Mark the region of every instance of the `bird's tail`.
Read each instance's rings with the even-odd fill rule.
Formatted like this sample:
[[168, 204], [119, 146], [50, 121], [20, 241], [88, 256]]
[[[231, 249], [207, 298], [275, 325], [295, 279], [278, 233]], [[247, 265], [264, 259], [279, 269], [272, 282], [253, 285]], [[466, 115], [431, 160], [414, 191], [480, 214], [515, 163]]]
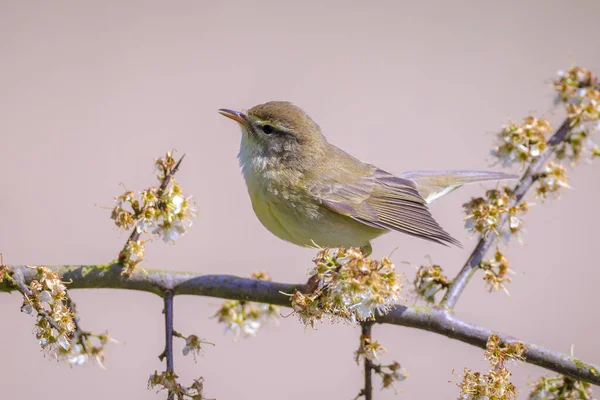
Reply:
[[448, 171], [415, 171], [407, 172], [401, 175], [403, 178], [407, 178], [416, 181], [419, 193], [425, 200], [429, 204], [449, 193], [461, 186], [467, 184], [490, 181], [514, 179], [519, 177], [517, 175], [509, 174], [503, 172], [489, 171], [457, 170], [450, 170]]

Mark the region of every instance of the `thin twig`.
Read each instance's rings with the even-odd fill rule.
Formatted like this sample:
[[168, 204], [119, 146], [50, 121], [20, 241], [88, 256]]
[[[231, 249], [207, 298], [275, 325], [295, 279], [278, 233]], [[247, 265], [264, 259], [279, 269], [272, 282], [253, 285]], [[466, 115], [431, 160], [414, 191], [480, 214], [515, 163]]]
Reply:
[[[373, 362], [365, 354], [364, 361], [364, 372], [365, 376], [364, 379], [365, 384], [362, 393], [366, 400], [372, 400], [373, 396], [372, 380]], [[372, 322], [363, 322], [361, 325], [362, 334], [361, 335], [361, 344], [366, 343], [371, 340], [371, 334]]]
[[82, 347], [85, 353], [87, 353], [87, 349], [86, 340], [89, 336], [89, 332], [84, 332], [81, 328], [79, 323], [79, 319], [76, 312], [76, 304], [72, 301], [71, 297], [67, 295], [67, 306], [72, 314], [73, 316], [73, 322], [75, 327], [75, 331], [74, 336], [77, 341]]
[[[166, 338], [165, 346], [166, 368], [166, 372], [174, 372], [173, 344], [173, 337], [174, 333], [173, 324], [173, 300], [174, 296], [172, 291], [166, 291], [164, 295], [164, 309], [163, 311], [165, 315], [165, 330]], [[174, 393], [169, 392], [167, 400], [174, 400]]]
[[[237, 277], [229, 275], [201, 275], [189, 272], [181, 272], [154, 270], [134, 271], [131, 277], [125, 280], [121, 278], [119, 264], [107, 264], [105, 265], [47, 267], [58, 272], [64, 281], [70, 282], [69, 289], [107, 288], [136, 290], [154, 293], [164, 297], [164, 291], [169, 290], [175, 295], [186, 294], [265, 303], [290, 307], [289, 297], [283, 294], [304, 289], [302, 284], [288, 284]], [[396, 306], [391, 312], [379, 318], [376, 322], [410, 327], [429, 331], [485, 349], [487, 341], [494, 331], [468, 323], [455, 317], [445, 307], [435, 307], [431, 308]], [[600, 366], [587, 363], [576, 358], [520, 340], [525, 344], [525, 361], [573, 378], [600, 385]], [[21, 269], [26, 283], [35, 278], [35, 271], [25, 266], [9, 266], [12, 270]], [[8, 292], [17, 290], [5, 280], [0, 286], [0, 291]], [[500, 334], [502, 340], [508, 342], [518, 341], [514, 337]]]
[[[441, 304], [452, 311], [469, 281], [483, 260], [483, 259], [496, 240], [496, 236], [491, 234], [480, 239], [474, 250], [459, 273], [451, 283], [449, 288], [441, 303]], [[527, 192], [538, 178], [545, 166], [547, 162], [554, 153], [556, 146], [568, 137], [570, 122], [567, 118], [553, 136], [549, 139], [548, 143], [549, 147], [532, 163], [515, 187], [513, 193], [515, 199], [512, 204], [519, 204]], [[499, 222], [498, 227], [500, 230], [504, 226], [508, 219], [506, 213]]]

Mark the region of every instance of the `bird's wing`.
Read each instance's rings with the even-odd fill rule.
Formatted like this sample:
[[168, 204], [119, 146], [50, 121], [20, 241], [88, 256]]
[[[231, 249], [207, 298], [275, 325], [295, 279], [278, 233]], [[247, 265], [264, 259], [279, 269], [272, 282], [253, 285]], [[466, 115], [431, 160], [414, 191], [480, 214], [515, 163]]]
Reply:
[[416, 183], [412, 179], [400, 178], [370, 165], [370, 173], [357, 174], [360, 177], [349, 183], [344, 182], [348, 176], [358, 176], [340, 171], [328, 171], [321, 174], [308, 189], [311, 195], [324, 206], [333, 211], [351, 218], [367, 225], [383, 229], [394, 230], [445, 245], [449, 243], [461, 246], [459, 241], [450, 236], [435, 220], [428, 209], [426, 202], [419, 194]]
[[515, 179], [519, 177], [517, 175], [494, 171], [460, 170], [449, 170], [445, 171], [415, 171], [405, 172], [399, 176], [415, 181], [420, 195], [426, 200], [427, 204], [431, 204], [436, 200], [463, 185], [468, 184], [502, 180]]

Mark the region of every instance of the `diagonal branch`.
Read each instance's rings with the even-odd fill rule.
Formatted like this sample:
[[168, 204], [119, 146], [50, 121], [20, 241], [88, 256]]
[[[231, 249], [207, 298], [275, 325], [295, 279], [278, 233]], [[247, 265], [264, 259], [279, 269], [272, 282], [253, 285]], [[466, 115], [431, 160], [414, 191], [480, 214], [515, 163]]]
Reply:
[[[290, 307], [289, 297], [281, 293], [293, 293], [296, 289], [301, 290], [304, 285], [278, 283], [269, 281], [241, 278], [229, 275], [201, 275], [192, 273], [154, 270], [134, 271], [131, 277], [124, 279], [120, 274], [120, 264], [113, 264], [82, 266], [64, 266], [48, 267], [59, 272], [64, 281], [71, 281], [69, 289], [112, 288], [146, 291], [163, 297], [165, 291], [172, 291], [173, 295], [197, 295], [258, 302]], [[414, 328], [429, 331], [485, 349], [488, 338], [495, 332], [489, 329], [470, 324], [457, 318], [446, 307], [408, 307], [399, 305], [387, 315], [379, 317], [377, 322]], [[600, 385], [600, 367], [582, 361], [576, 358], [522, 341], [525, 347], [525, 357], [528, 362], [573, 378]], [[7, 266], [13, 270], [20, 269], [27, 283], [35, 276], [33, 270], [24, 266]], [[18, 290], [6, 281], [0, 284], [0, 292], [7, 292]], [[500, 334], [501, 339], [506, 342], [514, 342], [518, 340], [508, 335]]]
[[[491, 234], [480, 239], [477, 245], [461, 270], [451, 284], [441, 304], [449, 309], [453, 309], [469, 281], [483, 260], [483, 259], [496, 240], [496, 236]], [[532, 163], [515, 187], [512, 194], [515, 196], [514, 204], [520, 203], [525, 195], [538, 178], [539, 175], [543, 170], [546, 164], [554, 153], [556, 146], [567, 138], [570, 130], [570, 122], [567, 118], [548, 142], [549, 147]], [[500, 229], [506, 224], [508, 217], [505, 213], [498, 225]]]

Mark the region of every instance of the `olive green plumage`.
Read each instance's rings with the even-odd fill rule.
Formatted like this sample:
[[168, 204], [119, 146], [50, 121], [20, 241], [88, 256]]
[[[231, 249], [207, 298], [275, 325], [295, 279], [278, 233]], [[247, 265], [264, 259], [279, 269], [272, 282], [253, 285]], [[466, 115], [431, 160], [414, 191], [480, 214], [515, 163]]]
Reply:
[[288, 102], [275, 101], [255, 106], [245, 113], [224, 109], [218, 111], [239, 123], [243, 132], [239, 155], [240, 163], [254, 210], [261, 223], [276, 236], [301, 246], [310, 247], [361, 247], [370, 251], [370, 241], [388, 231], [393, 230], [442, 244], [461, 245], [435, 221], [427, 205], [465, 183], [514, 178], [514, 176], [498, 172], [476, 171], [441, 171], [409, 172], [397, 177], [372, 165], [360, 161], [327, 141], [318, 125], [304, 111]]

